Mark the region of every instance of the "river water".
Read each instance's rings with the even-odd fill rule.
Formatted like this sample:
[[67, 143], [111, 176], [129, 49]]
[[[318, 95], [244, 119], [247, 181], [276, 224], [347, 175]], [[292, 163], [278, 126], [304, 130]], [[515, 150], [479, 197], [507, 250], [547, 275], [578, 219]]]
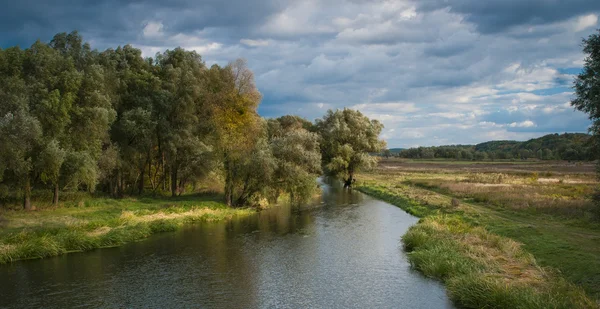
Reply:
[[176, 232], [156, 235], [146, 240], [119, 247], [65, 255], [41, 260], [22, 261], [0, 266], [0, 308], [453, 308], [441, 284], [424, 277], [411, 268], [401, 246], [400, 238], [417, 219], [398, 208], [360, 193], [343, 190], [336, 185], [323, 185], [323, 200], [320, 206], [301, 211], [293, 211], [287, 206], [274, 207], [250, 217], [234, 219], [228, 222], [206, 223], [193, 225]]

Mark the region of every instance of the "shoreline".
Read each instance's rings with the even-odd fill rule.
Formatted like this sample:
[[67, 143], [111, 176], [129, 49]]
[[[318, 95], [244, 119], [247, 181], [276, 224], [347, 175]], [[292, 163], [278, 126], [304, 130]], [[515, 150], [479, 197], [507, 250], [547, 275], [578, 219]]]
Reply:
[[192, 199], [169, 200], [158, 198], [144, 198], [140, 199], [128, 198], [123, 200], [91, 199], [93, 206], [71, 207], [63, 207], [33, 211], [13, 211], [3, 212], [5, 227], [0, 228], [0, 265], [22, 260], [39, 259], [77, 252], [81, 252], [104, 248], [117, 247], [128, 243], [142, 240], [156, 233], [175, 231], [187, 225], [199, 222], [219, 221], [228, 220], [237, 216], [247, 216], [258, 212], [253, 208], [229, 208], [222, 203], [210, 200]]
[[355, 187], [358, 191], [396, 206], [421, 219], [418, 223], [412, 226], [402, 238], [403, 246], [413, 267], [428, 277], [437, 279], [444, 283], [450, 298], [455, 304], [467, 308], [599, 308], [598, 302], [587, 295], [583, 289], [567, 281], [555, 269], [540, 267], [534, 256], [523, 248], [522, 244], [511, 239], [491, 232], [481, 223], [488, 214], [479, 211], [466, 205], [452, 206], [451, 202], [446, 204], [426, 202], [411, 198], [397, 190], [380, 185], [364, 184]]

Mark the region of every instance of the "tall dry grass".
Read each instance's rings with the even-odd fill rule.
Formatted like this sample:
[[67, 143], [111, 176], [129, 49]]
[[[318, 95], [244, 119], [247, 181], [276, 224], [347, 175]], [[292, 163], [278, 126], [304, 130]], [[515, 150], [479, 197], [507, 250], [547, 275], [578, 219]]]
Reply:
[[587, 296], [583, 290], [546, 271], [538, 266], [533, 256], [522, 249], [520, 244], [510, 239], [492, 234], [480, 227], [473, 227], [457, 216], [440, 215], [427, 217], [411, 228], [402, 238], [412, 265], [428, 276], [440, 279], [446, 283], [451, 299], [461, 307], [466, 308], [561, 308], [567, 309], [586, 308], [597, 308], [597, 304]]

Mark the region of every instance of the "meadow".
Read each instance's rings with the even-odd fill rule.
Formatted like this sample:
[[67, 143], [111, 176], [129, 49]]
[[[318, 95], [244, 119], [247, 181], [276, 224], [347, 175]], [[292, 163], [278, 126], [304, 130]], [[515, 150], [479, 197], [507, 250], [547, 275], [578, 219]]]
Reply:
[[472, 308], [485, 307], [494, 308], [511, 307], [534, 308], [597, 308], [600, 297], [600, 223], [591, 197], [598, 185], [595, 173], [595, 166], [591, 163], [547, 162], [537, 161], [475, 162], [427, 160], [383, 159], [375, 170], [358, 175], [357, 180], [359, 190], [390, 202], [423, 219], [406, 234], [403, 240], [412, 264], [426, 275], [445, 281], [452, 298], [462, 306]]
[[76, 193], [57, 206], [49, 206], [39, 201], [37, 210], [29, 211], [6, 209], [0, 210], [0, 264], [25, 259], [43, 258], [73, 252], [85, 251], [98, 248], [119, 246], [126, 243], [143, 239], [155, 233], [177, 230], [185, 224], [203, 221], [215, 221], [228, 219], [234, 216], [244, 216], [257, 212], [252, 208], [231, 208], [222, 203], [222, 194], [208, 193], [192, 194], [172, 198], [152, 196], [132, 197], [116, 199], [89, 196], [85, 194]]

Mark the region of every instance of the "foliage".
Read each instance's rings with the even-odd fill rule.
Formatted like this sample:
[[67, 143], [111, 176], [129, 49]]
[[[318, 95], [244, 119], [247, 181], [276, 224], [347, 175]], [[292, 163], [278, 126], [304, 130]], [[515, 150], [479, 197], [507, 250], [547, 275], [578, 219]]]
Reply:
[[[534, 255], [541, 266], [560, 271], [560, 276], [584, 289], [592, 297], [600, 300], [600, 248], [596, 244], [600, 232], [598, 223], [592, 219], [593, 203], [588, 197], [593, 194], [597, 183], [594, 173], [594, 165], [590, 163], [574, 171], [575, 166], [558, 166], [554, 163], [516, 164], [504, 164], [500, 174], [498, 165], [493, 163], [484, 164], [480, 163], [442, 164], [438, 161], [426, 163], [406, 161], [399, 165], [395, 165], [397, 159], [381, 160], [382, 167], [368, 173], [361, 173], [358, 189], [394, 204], [419, 217], [446, 214], [457, 216], [472, 225], [482, 227], [497, 235], [510, 238], [523, 244], [523, 248]], [[534, 170], [540, 177], [535, 184], [530, 179]], [[453, 198], [460, 202], [457, 207], [451, 207]], [[384, 168], [388, 164], [395, 168]]]
[[315, 133], [309, 131], [311, 127], [307, 121], [301, 118], [293, 116], [285, 116], [275, 119], [270, 119], [267, 124], [271, 150], [276, 161], [276, 167], [272, 181], [274, 194], [270, 197], [275, 200], [281, 191], [289, 194], [292, 203], [297, 204], [304, 202], [313, 194], [317, 187], [315, 181], [317, 175], [321, 174], [321, 156], [319, 144], [319, 136]]
[[146, 198], [136, 199], [128, 198], [119, 200], [98, 198], [80, 197], [80, 201], [75, 200], [58, 209], [46, 209], [31, 213], [9, 211], [0, 213], [6, 219], [4, 227], [0, 231], [0, 264], [7, 263], [18, 260], [50, 257], [76, 251], [87, 251], [97, 248], [117, 246], [145, 238], [155, 233], [177, 230], [185, 223], [222, 220], [237, 216], [247, 216], [256, 212], [252, 209], [229, 209], [223, 204], [216, 201], [217, 196], [205, 195], [196, 195], [173, 198]]
[[[574, 82], [574, 86], [576, 98], [571, 101], [571, 105], [577, 109], [588, 114], [592, 124], [589, 130], [593, 135], [593, 140], [592, 140], [594, 159], [599, 159], [600, 149], [600, 28], [597, 33], [591, 34], [588, 38], [583, 40], [583, 51], [586, 55], [583, 71], [577, 76]], [[597, 205], [596, 213], [600, 214], [600, 199], [596, 196]], [[598, 174], [600, 177], [600, 161], [598, 162]], [[600, 215], [596, 216], [600, 219]]]
[[329, 110], [323, 118], [316, 121], [316, 127], [321, 136], [321, 150], [324, 168], [327, 173], [333, 175], [347, 177], [350, 183], [353, 179], [354, 173], [359, 172], [361, 169], [373, 167], [377, 162], [377, 158], [368, 153], [377, 153], [385, 148], [385, 142], [378, 138], [384, 126], [379, 121], [375, 120], [371, 120], [358, 111], [347, 109], [333, 111]]
[[474, 160], [481, 161], [491, 159], [491, 160], [502, 159], [519, 159], [523, 160], [528, 159], [551, 160], [594, 160], [594, 152], [592, 146], [592, 140], [589, 134], [575, 133], [566, 133], [562, 134], [551, 134], [524, 142], [510, 141], [493, 141], [482, 143], [475, 145], [461, 145], [411, 148], [402, 150], [398, 152], [398, 156], [403, 158], [426, 159], [440, 158], [462, 160], [469, 161]]
[[[280, 195], [287, 194], [293, 203], [302, 203], [317, 190], [316, 178], [321, 172], [321, 151], [326, 149], [328, 170], [344, 167], [351, 172], [371, 165], [376, 161], [367, 153], [379, 151], [384, 144], [377, 139], [383, 125], [351, 110], [332, 112], [317, 125], [297, 116], [284, 116], [277, 119], [264, 120], [256, 113], [261, 97], [246, 61], [239, 59], [223, 67], [214, 64], [208, 69], [199, 54], [179, 48], [159, 53], [153, 58], [143, 58], [140, 50], [128, 45], [102, 51], [93, 50], [77, 32], [57, 34], [48, 44], [38, 41], [24, 51], [16, 46], [0, 51], [0, 188], [5, 201], [21, 195], [25, 209], [30, 209], [32, 187], [36, 190], [53, 188], [53, 204], [59, 205], [58, 192], [100, 190], [114, 197], [169, 192], [174, 197], [193, 189], [210, 174], [216, 182], [224, 181], [224, 199], [228, 206], [242, 206], [277, 201]], [[333, 123], [341, 121], [341, 125], [335, 130]], [[327, 127], [326, 137], [319, 135]]]

